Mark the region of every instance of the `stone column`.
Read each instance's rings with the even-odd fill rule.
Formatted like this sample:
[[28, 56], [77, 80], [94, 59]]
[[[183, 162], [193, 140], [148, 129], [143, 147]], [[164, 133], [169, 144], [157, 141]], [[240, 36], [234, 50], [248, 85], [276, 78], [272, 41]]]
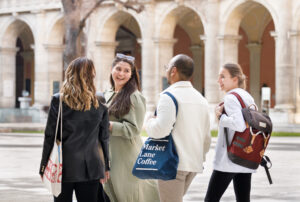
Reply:
[[238, 35], [223, 35], [218, 37], [218, 40], [219, 38], [221, 49], [220, 47], [221, 55], [221, 65], [222, 65], [228, 62], [238, 63], [238, 46], [239, 42], [242, 38], [242, 36]]
[[51, 95], [58, 92], [58, 90], [60, 90], [62, 86], [63, 78], [63, 53], [64, 47], [63, 45], [53, 44], [44, 44], [44, 46], [47, 52], [48, 58], [47, 62], [48, 70], [48, 76], [50, 87], [50, 93]]
[[0, 7], [3, 8], [7, 8], [9, 4], [9, 0], [2, 0], [0, 3]]
[[[290, 48], [290, 44], [284, 42], [287, 42], [286, 38], [280, 37], [275, 33], [275, 35], [273, 32], [272, 36], [274, 36], [276, 43], [276, 48], [275, 52], [276, 56], [276, 89], [276, 104], [275, 108], [280, 109], [289, 108], [293, 108], [293, 96], [294, 88], [293, 90], [294, 82], [294, 74], [293, 76], [294, 70], [294, 66], [291, 62], [289, 57], [288, 56], [284, 57], [284, 52], [288, 52], [290, 51], [285, 48]], [[283, 63], [286, 62], [288, 63]]]
[[250, 80], [249, 85], [250, 92], [254, 99], [256, 104], [260, 110], [261, 101], [260, 88], [260, 72], [261, 52], [261, 44], [259, 43], [249, 43], [247, 46], [248, 50], [249, 48], [250, 56]]
[[288, 33], [288, 37], [290, 38], [292, 46], [292, 55], [293, 61], [292, 61], [295, 66], [295, 83], [294, 101], [296, 109], [295, 112], [296, 112], [295, 117], [295, 123], [299, 124], [300, 122], [300, 69], [297, 67], [300, 61], [300, 57], [298, 53], [299, 49], [300, 41], [300, 31], [289, 31]]
[[209, 103], [211, 107], [211, 113], [214, 107], [220, 100], [219, 91], [219, 87], [217, 81], [218, 74], [220, 66], [219, 61], [219, 46], [217, 38], [218, 33], [219, 19], [219, 12], [215, 12], [219, 10], [219, 3], [214, 0], [208, 0], [206, 6], [205, 13], [207, 21], [205, 29], [205, 35], [199, 37], [204, 41], [205, 47], [205, 96]]
[[15, 88], [16, 78], [16, 54], [18, 50], [18, 48], [14, 47], [0, 47], [0, 107], [3, 108], [14, 108], [15, 106], [16, 92]]
[[202, 91], [204, 87], [202, 83], [203, 67], [203, 60], [202, 62], [203, 54], [203, 47], [202, 47], [199, 45], [192, 45], [190, 48], [191, 51], [193, 55], [194, 65], [193, 81], [193, 85], [200, 93], [204, 92]]
[[278, 13], [278, 26], [277, 32], [273, 32], [271, 35], [275, 38], [275, 42], [276, 68], [275, 67], [276, 75], [276, 94], [275, 109], [272, 111], [270, 111], [270, 114], [274, 123], [281, 123], [281, 124], [294, 122], [294, 115], [295, 105], [294, 101], [295, 91], [295, 66], [292, 61], [292, 47], [291, 40], [288, 35], [288, 34], [292, 20], [292, 17], [290, 13], [291, 6], [291, 2], [282, 0], [280, 2], [281, 9]]
[[153, 115], [153, 113], [156, 107], [157, 99], [159, 94], [158, 85], [159, 85], [158, 78], [158, 61], [157, 61], [155, 45], [153, 38], [155, 29], [155, 4], [145, 4], [145, 11], [140, 15], [141, 25], [141, 32], [142, 38], [137, 40], [139, 44], [140, 42], [141, 48], [141, 58], [142, 62], [141, 69], [142, 92], [146, 99], [147, 115], [149, 114]]
[[[28, 50], [26, 51], [21, 53], [22, 58], [23, 56], [24, 62], [24, 72], [27, 72], [28, 71], [27, 68], [30, 68], [30, 73], [31, 83], [30, 95], [31, 101], [30, 105], [35, 104], [33, 103], [34, 97], [34, 52], [32, 50]], [[25, 84], [24, 87], [25, 89]], [[24, 74], [25, 77], [25, 73]], [[31, 66], [28, 66], [29, 65]]]
[[43, 45], [45, 41], [46, 35], [45, 31], [48, 29], [46, 29], [45, 18], [45, 13], [41, 11], [38, 11], [34, 14], [36, 14], [36, 23], [35, 39], [34, 43], [36, 44], [32, 45], [32, 47], [34, 50], [35, 79], [34, 84], [34, 93], [35, 95], [34, 106], [38, 108], [41, 108], [46, 105], [47, 107], [50, 103], [51, 97], [50, 89], [50, 86], [48, 74], [48, 67], [45, 62], [46, 60], [47, 62], [47, 53], [44, 46]]
[[[220, 53], [220, 69], [224, 64], [229, 63], [238, 63], [238, 44], [242, 37], [238, 35], [220, 35], [222, 36], [218, 36], [219, 41]], [[219, 91], [220, 93], [220, 97], [222, 97], [224, 96], [224, 92]], [[216, 82], [217, 78], [215, 75], [215, 80]]]
[[216, 105], [220, 102], [221, 98], [219, 88], [217, 81], [220, 65], [219, 45], [217, 37], [219, 30], [219, 12], [217, 12], [219, 9], [219, 4], [218, 0], [207, 0], [205, 6], [205, 10], [206, 24], [204, 25], [205, 35], [200, 35], [200, 39], [204, 41], [205, 49], [205, 66], [204, 89], [205, 87], [204, 95], [207, 100], [209, 104], [210, 118], [211, 127], [217, 128], [217, 121], [215, 120], [214, 109]]
[[167, 77], [166, 76], [166, 72], [164, 66], [167, 65], [172, 58], [173, 56], [173, 49], [174, 45], [177, 41], [177, 39], [172, 39], [174, 38], [168, 39], [160, 38], [156, 38], [154, 39], [155, 47], [155, 53], [156, 53], [155, 57], [156, 75], [156, 79], [155, 81], [157, 85], [156, 91], [160, 93], [163, 89], [163, 78]]
[[108, 42], [96, 41], [95, 44], [95, 49], [93, 57], [94, 63], [96, 70], [96, 89], [102, 91], [102, 92], [111, 87], [110, 80], [110, 76], [112, 64], [113, 60], [115, 56], [115, 50], [118, 44], [118, 42]]
[[156, 103], [157, 99], [156, 99], [159, 93], [157, 85], [158, 86], [159, 85], [157, 77], [158, 77], [155, 62], [154, 44], [152, 39], [150, 38], [144, 38], [138, 41], [141, 45], [141, 50], [142, 56], [141, 54], [142, 62], [142, 67], [141, 71], [142, 71], [141, 77], [142, 85], [142, 92], [145, 97], [147, 102], [146, 107], [147, 105], [147, 112], [153, 114], [154, 111], [156, 107]]

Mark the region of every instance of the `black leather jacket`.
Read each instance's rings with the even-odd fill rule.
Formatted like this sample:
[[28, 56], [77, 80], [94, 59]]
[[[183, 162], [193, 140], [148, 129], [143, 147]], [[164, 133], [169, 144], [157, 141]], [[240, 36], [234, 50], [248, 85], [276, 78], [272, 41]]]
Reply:
[[[63, 167], [62, 182], [78, 182], [96, 180], [104, 177], [104, 171], [109, 170], [109, 157], [108, 152], [109, 134], [108, 127], [109, 129], [108, 109], [99, 101], [99, 106], [96, 110], [93, 105], [89, 111], [78, 111], [71, 109], [63, 102], [63, 128], [62, 141]], [[45, 133], [42, 157], [40, 167], [40, 174], [42, 176], [54, 144], [55, 133], [59, 103], [59, 94], [55, 94], [52, 98]], [[105, 167], [100, 159], [98, 147], [99, 142], [101, 144], [103, 151]], [[58, 139], [60, 139], [60, 128], [58, 131]]]

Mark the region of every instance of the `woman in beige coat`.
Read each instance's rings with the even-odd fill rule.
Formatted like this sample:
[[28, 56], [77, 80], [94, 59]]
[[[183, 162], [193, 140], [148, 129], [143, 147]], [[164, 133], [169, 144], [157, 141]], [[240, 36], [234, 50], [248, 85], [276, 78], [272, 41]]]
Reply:
[[112, 89], [104, 93], [105, 98], [109, 109], [110, 131], [110, 155], [111, 163], [110, 178], [104, 186], [104, 188], [109, 197], [112, 202], [158, 202], [159, 198], [156, 181], [148, 180], [141, 180], [132, 175], [132, 169], [142, 146], [142, 140], [140, 136], [146, 110], [145, 99], [140, 92], [140, 85], [137, 70], [134, 64], [134, 57], [128, 56], [118, 53], [113, 62], [110, 80], [112, 87]]

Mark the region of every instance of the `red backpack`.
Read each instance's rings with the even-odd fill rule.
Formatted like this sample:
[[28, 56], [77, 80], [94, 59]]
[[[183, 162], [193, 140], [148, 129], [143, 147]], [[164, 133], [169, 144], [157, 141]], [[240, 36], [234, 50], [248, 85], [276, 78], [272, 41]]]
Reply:
[[242, 132], [235, 132], [231, 144], [229, 144], [228, 135], [228, 128], [224, 128], [226, 138], [228, 155], [229, 159], [234, 163], [251, 169], [257, 169], [260, 164], [264, 167], [267, 173], [270, 184], [273, 184], [268, 170], [271, 166], [268, 167], [268, 161], [271, 165], [270, 159], [266, 156], [263, 155], [267, 147], [272, 131], [272, 124], [271, 120], [269, 116], [256, 110], [251, 109], [250, 107], [246, 107], [241, 97], [235, 92], [229, 93], [235, 95], [239, 101], [242, 107], [242, 112], [246, 125], [246, 129]]

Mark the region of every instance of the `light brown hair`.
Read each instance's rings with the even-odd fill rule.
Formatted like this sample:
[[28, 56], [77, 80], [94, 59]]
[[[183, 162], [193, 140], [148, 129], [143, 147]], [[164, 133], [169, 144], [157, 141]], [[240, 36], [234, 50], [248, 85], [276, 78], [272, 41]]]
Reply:
[[227, 69], [232, 78], [235, 77], [239, 78], [238, 79], [238, 86], [239, 88], [246, 89], [246, 77], [243, 73], [242, 69], [240, 65], [235, 63], [228, 63], [223, 66], [223, 68]]
[[63, 100], [70, 108], [75, 110], [82, 111], [90, 110], [92, 105], [98, 109], [99, 105], [96, 95], [96, 89], [94, 83], [94, 79], [96, 74], [95, 69], [93, 62], [89, 59], [85, 57], [79, 57], [72, 61], [69, 65], [65, 73], [65, 80], [62, 87], [61, 92], [63, 95]]

